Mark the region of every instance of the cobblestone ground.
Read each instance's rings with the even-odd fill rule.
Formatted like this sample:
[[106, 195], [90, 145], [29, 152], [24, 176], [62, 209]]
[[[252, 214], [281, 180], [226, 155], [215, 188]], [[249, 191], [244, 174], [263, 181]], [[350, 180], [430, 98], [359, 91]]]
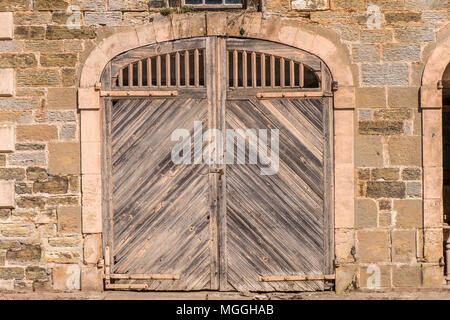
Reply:
[[353, 292], [339, 295], [332, 292], [308, 293], [283, 293], [265, 294], [243, 293], [209, 292], [135, 292], [123, 291], [96, 293], [0, 293], [0, 300], [290, 300], [384, 300], [450, 300], [450, 288], [446, 288], [438, 291], [418, 290], [420, 291], [402, 291], [380, 292]]

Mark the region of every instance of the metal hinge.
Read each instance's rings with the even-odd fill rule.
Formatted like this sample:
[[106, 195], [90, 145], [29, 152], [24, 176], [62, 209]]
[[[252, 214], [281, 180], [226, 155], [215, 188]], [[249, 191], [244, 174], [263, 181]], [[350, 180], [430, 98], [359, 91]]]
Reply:
[[437, 84], [437, 88], [438, 90], [442, 90], [444, 88], [443, 81], [441, 80], [439, 80]]

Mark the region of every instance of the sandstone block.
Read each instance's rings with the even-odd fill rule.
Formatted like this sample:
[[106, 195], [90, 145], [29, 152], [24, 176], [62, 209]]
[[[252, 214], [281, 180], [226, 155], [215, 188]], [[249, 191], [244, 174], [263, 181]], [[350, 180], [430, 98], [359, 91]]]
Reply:
[[416, 258], [416, 230], [393, 230], [392, 233], [392, 262], [413, 262]]
[[9, 40], [13, 38], [13, 28], [14, 24], [13, 19], [13, 13], [11, 12], [0, 12], [0, 22], [1, 20], [0, 29], [0, 40]]
[[362, 228], [377, 227], [377, 209], [375, 201], [368, 199], [356, 199], [355, 216], [355, 226], [358, 228]]
[[0, 83], [0, 96], [12, 96], [14, 93], [14, 69], [12, 68], [3, 68], [5, 69], [0, 69], [0, 77], [2, 80]]
[[393, 266], [393, 283], [394, 287], [420, 287], [421, 283], [421, 270], [419, 266], [413, 266], [406, 265], [402, 266]]
[[0, 208], [14, 208], [15, 206], [15, 185], [14, 181], [0, 181]]
[[368, 181], [367, 186], [366, 193], [367, 197], [376, 199], [383, 198], [404, 198], [406, 193], [406, 188], [404, 182], [388, 181]]
[[103, 291], [103, 275], [102, 270], [96, 267], [84, 267], [82, 268], [81, 279], [81, 289], [84, 291], [97, 291], [95, 292]]
[[400, 137], [389, 137], [389, 148], [390, 165], [416, 166], [420, 167], [422, 162], [421, 155], [421, 137], [415, 136], [404, 136]]
[[84, 241], [84, 246], [83, 244], [84, 252], [83, 250], [84, 256], [84, 260], [85, 264], [97, 264], [100, 259], [101, 259], [102, 255], [102, 239], [101, 234], [90, 234], [85, 236]]
[[49, 125], [39, 124], [41, 125], [18, 125], [16, 129], [16, 140], [20, 142], [29, 141], [42, 141], [47, 142], [58, 138], [57, 126]]
[[66, 142], [59, 143], [49, 143], [49, 173], [53, 175], [80, 174], [80, 146], [78, 143]]
[[399, 228], [418, 228], [422, 227], [423, 222], [422, 221], [422, 200], [417, 200], [410, 199], [406, 200], [394, 200], [394, 210], [396, 211], [395, 226]]
[[53, 268], [53, 288], [56, 290], [68, 291], [73, 290], [80, 290], [80, 279], [81, 271], [79, 265], [58, 265]]
[[389, 242], [389, 233], [386, 231], [359, 231], [357, 236], [359, 244], [357, 252], [361, 262], [373, 263], [380, 262], [385, 262], [389, 261], [390, 257]]
[[58, 207], [58, 232], [63, 233], [81, 233], [81, 209], [78, 205], [73, 207]]
[[0, 152], [11, 152], [15, 151], [15, 127], [11, 125], [0, 125], [0, 138], [1, 136], [0, 145]]
[[49, 88], [48, 91], [47, 103], [46, 105], [49, 110], [70, 109], [75, 109], [77, 102], [77, 92], [75, 88]]

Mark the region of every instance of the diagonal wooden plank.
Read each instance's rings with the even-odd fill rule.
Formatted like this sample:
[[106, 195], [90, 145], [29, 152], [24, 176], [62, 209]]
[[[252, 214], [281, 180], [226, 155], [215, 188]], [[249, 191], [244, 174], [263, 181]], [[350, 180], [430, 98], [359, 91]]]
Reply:
[[257, 275], [323, 274], [325, 265], [324, 231], [324, 138], [323, 107], [320, 100], [311, 101], [291, 99], [258, 101], [253, 99], [227, 101], [226, 124], [228, 128], [239, 129], [280, 129], [280, 150], [279, 171], [273, 176], [264, 176], [260, 174], [261, 164], [253, 165], [240, 165], [232, 164], [227, 166], [227, 249], [228, 279], [230, 286], [238, 290], [265, 291], [306, 291], [323, 289], [323, 281], [294, 281], [271, 283], [257, 281]]

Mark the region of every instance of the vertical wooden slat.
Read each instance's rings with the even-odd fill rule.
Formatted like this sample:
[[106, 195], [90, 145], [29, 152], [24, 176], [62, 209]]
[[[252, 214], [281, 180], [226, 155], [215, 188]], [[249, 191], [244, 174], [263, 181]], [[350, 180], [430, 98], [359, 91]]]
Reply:
[[199, 51], [200, 50], [196, 49], [194, 51], [194, 81], [195, 87], [199, 87]]
[[119, 79], [118, 77], [119, 81], [119, 87], [123, 87], [123, 69], [120, 69], [119, 74]]
[[265, 59], [265, 55], [263, 52], [261, 55], [261, 86], [264, 87], [266, 86], [266, 68]]
[[141, 87], [143, 86], [143, 81], [142, 77], [143, 79], [142, 65], [142, 61], [141, 59], [138, 63], [138, 86]]
[[189, 52], [187, 49], [185, 52], [185, 86], [188, 87], [190, 86], [190, 78], [189, 61]]
[[133, 85], [133, 64], [130, 64], [128, 67], [128, 87], [132, 87]]
[[281, 87], [285, 87], [285, 60], [286, 59], [282, 58], [280, 60], [280, 85]]
[[178, 52], [176, 52], [175, 57], [175, 61], [176, 79], [176, 86], [179, 87], [181, 86], [180, 73], [180, 53]]
[[256, 88], [257, 84], [257, 78], [256, 61], [256, 53], [254, 52], [252, 52], [252, 57], [251, 55], [252, 61], [251, 60], [252, 66], [252, 84], [253, 88]]
[[148, 58], [147, 61], [147, 84], [150, 88], [152, 85], [152, 58]]
[[303, 63], [300, 63], [299, 68], [299, 80], [300, 88], [303, 88], [304, 86], [304, 67]]
[[166, 85], [167, 87], [171, 86], [171, 66], [170, 55], [168, 52], [166, 55]]
[[243, 79], [243, 87], [246, 88], [247, 88], [247, 79], [248, 75], [247, 74], [247, 52], [244, 50], [242, 53], [242, 61]]
[[161, 56], [157, 56], [156, 65], [157, 71], [156, 69], [157, 86], [160, 87], [161, 85]]
[[235, 50], [234, 49], [233, 56], [233, 78], [234, 82], [233, 84], [234, 88], [237, 88], [238, 86], [238, 52]]
[[270, 79], [271, 87], [274, 88], [275, 86], [275, 56], [271, 55], [270, 58]]
[[290, 85], [292, 88], [295, 87], [295, 64], [293, 60], [290, 60]]

